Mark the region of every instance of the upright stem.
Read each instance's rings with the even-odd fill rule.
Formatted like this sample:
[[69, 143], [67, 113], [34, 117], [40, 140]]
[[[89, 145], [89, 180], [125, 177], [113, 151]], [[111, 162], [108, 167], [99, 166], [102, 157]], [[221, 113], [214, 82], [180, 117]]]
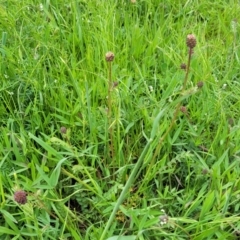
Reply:
[[181, 92], [185, 91], [187, 83], [189, 73], [191, 58], [193, 49], [191, 48], [189, 48], [188, 59], [186, 70], [185, 78], [184, 81], [183, 86]]
[[[181, 103], [180, 101], [177, 105], [172, 119], [170, 125], [164, 134], [161, 138], [157, 147], [154, 153], [152, 162], [151, 162], [149, 170], [150, 170], [153, 163], [155, 159], [159, 153], [161, 149], [162, 145], [163, 142], [173, 127], [177, 118], [178, 115], [180, 111]], [[182, 94], [185, 90], [187, 85], [188, 76], [189, 74], [191, 58], [193, 49], [191, 48], [189, 48], [188, 56], [188, 60], [186, 70], [186, 72], [183, 84], [181, 91]]]
[[108, 133], [110, 140], [110, 145], [109, 143], [110, 148], [109, 157], [114, 158], [114, 154], [113, 141], [113, 135], [112, 118], [112, 98], [111, 94], [112, 88], [112, 63], [110, 62], [108, 62], [109, 66], [109, 70], [108, 85], [108, 127], [109, 135]]

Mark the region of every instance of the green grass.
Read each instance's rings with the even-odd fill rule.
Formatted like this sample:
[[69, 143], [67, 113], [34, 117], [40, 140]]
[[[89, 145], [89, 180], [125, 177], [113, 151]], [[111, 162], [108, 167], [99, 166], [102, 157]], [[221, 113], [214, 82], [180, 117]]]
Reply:
[[[240, 143], [239, 116], [240, 100], [239, 67], [240, 49], [239, 22], [240, 6], [238, 1], [177, 1], [137, 0], [135, 4], [128, 0], [89, 1], [81, 0], [70, 1], [56, 0], [39, 2], [34, 0], [3, 0], [0, 4], [0, 72], [1, 80], [0, 99], [0, 118], [1, 122], [0, 145], [0, 239], [55, 239], [117, 240], [191, 239], [196, 240], [237, 239], [240, 232], [240, 183], [239, 179]], [[196, 36], [197, 43], [192, 56], [187, 85], [183, 90], [185, 73], [179, 66], [188, 61], [187, 35], [192, 33]], [[14, 199], [14, 192], [21, 189], [28, 193], [26, 205], [18, 204]], [[105, 58], [105, 54], [111, 50], [116, 57], [109, 65]], [[204, 84], [202, 88], [196, 88], [201, 80]], [[188, 112], [180, 111], [181, 106], [185, 106]], [[112, 86], [113, 82], [118, 82], [117, 86]]]

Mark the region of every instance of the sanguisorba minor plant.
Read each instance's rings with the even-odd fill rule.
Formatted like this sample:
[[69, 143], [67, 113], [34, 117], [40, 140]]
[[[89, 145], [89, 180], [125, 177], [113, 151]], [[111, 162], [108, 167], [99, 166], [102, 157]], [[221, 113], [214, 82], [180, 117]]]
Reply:
[[110, 51], [108, 53], [107, 51], [105, 58], [108, 64], [108, 86], [107, 105], [107, 113], [108, 117], [107, 132], [107, 138], [110, 140], [106, 142], [108, 143], [107, 149], [107, 153], [109, 158], [114, 158], [113, 134], [112, 117], [112, 97], [111, 95], [113, 83], [112, 80], [112, 62], [114, 59], [114, 53]]
[[[173, 129], [175, 125], [177, 119], [180, 113], [181, 112], [186, 115], [189, 120], [190, 120], [189, 116], [188, 115], [187, 108], [184, 106], [182, 106], [182, 102], [184, 98], [185, 92], [188, 92], [187, 88], [187, 84], [189, 80], [189, 76], [190, 70], [191, 60], [194, 52], [194, 48], [196, 47], [197, 42], [196, 38], [194, 34], [189, 34], [186, 39], [186, 43], [188, 50], [188, 59], [186, 64], [184, 63], [181, 64], [180, 68], [185, 71], [185, 73], [181, 88], [180, 87], [180, 92], [179, 96], [174, 103], [176, 103], [176, 107], [175, 105], [174, 108], [173, 116], [169, 125], [169, 126], [165, 132], [160, 138], [158, 141], [157, 146], [155, 149], [152, 159], [148, 167], [146, 175], [151, 171], [152, 167], [160, 153], [163, 143], [166, 139], [167, 137]], [[197, 89], [201, 89], [202, 85], [203, 87], [203, 83], [201, 80], [197, 85]], [[191, 93], [191, 89], [189, 92]]]
[[[196, 45], [196, 37], [192, 34], [187, 35], [186, 44], [188, 48], [188, 59], [187, 64], [183, 64], [182, 63], [181, 68], [185, 70], [185, 76], [181, 90], [180, 96], [181, 95], [182, 95], [186, 89], [190, 70], [190, 65], [193, 53], [194, 53], [194, 49]], [[168, 129], [167, 129], [165, 133], [161, 138], [157, 147], [154, 154], [153, 159], [155, 159], [159, 153], [163, 142], [169, 133], [172, 129], [179, 114], [182, 108], [181, 107], [181, 101], [179, 101], [175, 109], [175, 111], [172, 119]]]
[[[152, 159], [148, 167], [147, 173], [148, 175], [148, 171], [151, 171], [151, 167], [154, 163], [156, 158], [159, 154], [163, 143], [174, 126], [178, 116], [181, 111], [183, 112], [186, 108], [182, 105], [182, 101], [181, 97], [184, 93], [186, 91], [188, 79], [189, 78], [190, 66], [193, 53], [197, 42], [194, 34], [187, 35], [186, 44], [188, 48], [188, 59], [187, 64], [182, 64], [181, 67], [185, 71], [185, 75], [180, 92], [180, 99], [177, 99], [177, 104], [176, 104], [174, 113], [169, 126], [166, 131], [160, 139], [158, 135], [154, 129], [156, 128], [156, 124], [160, 119], [162, 115], [165, 110], [162, 110], [155, 119], [149, 139], [142, 152], [129, 177], [114, 207], [106, 225], [100, 239], [101, 240], [105, 239], [105, 237], [111, 225], [120, 206], [125, 199], [131, 185], [135, 182], [137, 177], [139, 174], [139, 170], [142, 164], [144, 159], [148, 152], [151, 147], [151, 149], [156, 146]], [[111, 61], [109, 61], [109, 88], [108, 93], [110, 96], [110, 99], [108, 95], [108, 106], [111, 111], [111, 83], [112, 85], [111, 78], [111, 62], [114, 57], [113, 53], [111, 57], [110, 56]], [[110, 145], [112, 144], [112, 140], [113, 136], [110, 130]], [[111, 112], [108, 112], [108, 119], [110, 120], [111, 116]], [[107, 55], [106, 58], [107, 60]]]

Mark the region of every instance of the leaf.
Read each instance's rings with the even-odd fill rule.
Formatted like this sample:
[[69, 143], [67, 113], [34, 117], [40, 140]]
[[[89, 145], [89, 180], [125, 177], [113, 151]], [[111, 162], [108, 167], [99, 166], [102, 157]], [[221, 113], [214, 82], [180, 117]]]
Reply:
[[17, 235], [18, 233], [8, 228], [4, 227], [1, 227], [0, 225], [0, 236], [3, 234], [13, 235]]
[[178, 127], [174, 134], [174, 135], [170, 141], [171, 141], [171, 145], [173, 145], [179, 136], [181, 132], [182, 128], [183, 125], [180, 125], [180, 127]]
[[15, 223], [17, 223], [17, 221], [13, 216], [13, 215], [6, 211], [2, 209], [0, 211], [5, 217], [6, 218], [7, 218], [11, 221]]
[[135, 235], [131, 235], [127, 236], [113, 236], [105, 240], [136, 240], [137, 238], [137, 236]]
[[158, 114], [154, 120], [151, 132], [151, 139], [155, 139], [154, 138], [158, 130], [159, 126], [159, 122], [166, 110], [166, 108], [165, 108], [161, 110]]
[[198, 221], [194, 219], [186, 218], [178, 217], [176, 218], [171, 218], [171, 220], [179, 221], [185, 223], [197, 223]]
[[47, 182], [50, 186], [51, 184], [50, 183], [50, 179], [49, 178], [42, 169], [42, 168], [37, 165], [36, 166], [36, 167], [41, 179], [40, 179], [39, 183], [42, 179], [46, 181], [46, 184]]
[[215, 202], [215, 196], [214, 191], [209, 192], [206, 196], [205, 199], [205, 201], [203, 203], [201, 212], [199, 218], [201, 220], [202, 220], [206, 217], [204, 216], [210, 213], [208, 212], [212, 212], [209, 210], [211, 210]]
[[135, 123], [134, 122], [130, 122], [132, 123], [129, 123], [124, 132], [124, 134], [127, 134], [132, 127], [133, 127]]
[[49, 143], [44, 142], [42, 139], [38, 138], [29, 132], [29, 137], [33, 139], [34, 140], [47, 151], [50, 153], [55, 156], [61, 157], [61, 156], [55, 149], [51, 147]]
[[201, 232], [198, 236], [194, 237], [194, 240], [210, 239], [214, 239], [213, 236], [215, 232], [216, 234], [217, 230], [219, 230], [217, 226], [211, 227], [210, 226], [206, 229], [203, 229], [205, 230]]
[[[47, 189], [52, 189], [53, 187], [51, 186], [51, 182], [49, 178], [42, 169], [42, 168], [37, 165], [36, 164], [36, 168], [37, 170], [39, 175], [37, 179], [32, 183], [34, 184], [32, 184], [34, 188]], [[49, 185], [45, 185], [41, 184], [42, 179], [43, 180]]]
[[63, 158], [63, 159], [59, 161], [57, 165], [53, 171], [50, 177], [50, 184], [53, 188], [54, 187], [57, 185], [61, 170], [61, 166], [64, 161], [68, 159], [67, 158]]

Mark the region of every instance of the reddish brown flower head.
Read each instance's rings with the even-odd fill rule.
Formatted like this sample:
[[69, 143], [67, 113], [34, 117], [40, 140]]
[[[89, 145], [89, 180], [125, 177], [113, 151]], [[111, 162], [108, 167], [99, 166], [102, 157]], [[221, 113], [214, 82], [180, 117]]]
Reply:
[[106, 60], [106, 61], [111, 62], [114, 60], [114, 53], [112, 52], [107, 52], [105, 56]]
[[205, 175], [209, 173], [210, 172], [206, 169], [203, 169], [202, 172], [203, 175]]
[[60, 128], [60, 132], [63, 134], [66, 134], [67, 132], [67, 128], [63, 126]]
[[203, 81], [199, 81], [197, 84], [198, 89], [199, 88], [202, 88], [204, 84]]
[[118, 86], [119, 82], [118, 81], [114, 81], [116, 82], [113, 82], [113, 88], [116, 88]]
[[182, 70], [186, 70], [187, 67], [185, 63], [182, 63], [180, 66], [180, 67]]
[[14, 199], [17, 203], [22, 204], [26, 204], [27, 202], [27, 194], [26, 192], [22, 190], [19, 190], [15, 192], [14, 195]]
[[187, 113], [187, 107], [183, 106], [181, 106], [180, 109], [181, 112], [186, 113]]
[[188, 36], [187, 34], [187, 38], [186, 43], [189, 48], [192, 49], [196, 46], [196, 38], [193, 34], [189, 34]]

